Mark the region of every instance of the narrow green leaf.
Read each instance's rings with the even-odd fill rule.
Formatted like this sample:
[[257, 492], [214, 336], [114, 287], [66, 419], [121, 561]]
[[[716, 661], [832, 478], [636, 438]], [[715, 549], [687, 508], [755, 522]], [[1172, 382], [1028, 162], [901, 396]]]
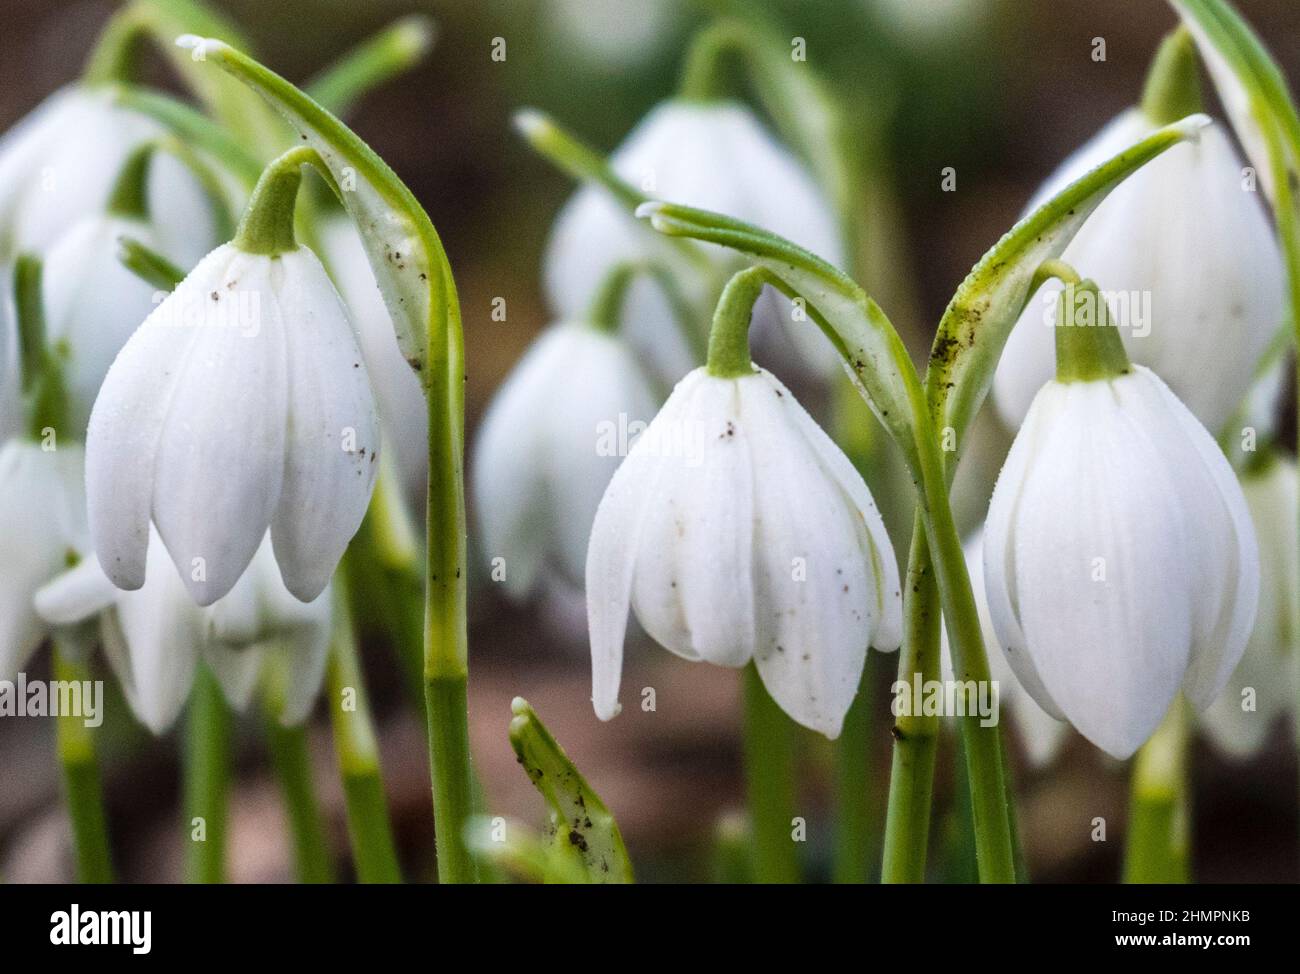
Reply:
[[581, 866], [587, 881], [595, 883], [632, 883], [632, 867], [620, 832], [613, 815], [558, 744], [529, 704], [523, 698], [516, 698], [512, 703], [513, 718], [510, 725], [510, 739], [518, 760], [550, 808], [550, 828], [555, 849]]
[[145, 282], [160, 290], [171, 290], [185, 277], [184, 272], [165, 257], [134, 238], [127, 236], [118, 237], [118, 247], [117, 258], [121, 264]]

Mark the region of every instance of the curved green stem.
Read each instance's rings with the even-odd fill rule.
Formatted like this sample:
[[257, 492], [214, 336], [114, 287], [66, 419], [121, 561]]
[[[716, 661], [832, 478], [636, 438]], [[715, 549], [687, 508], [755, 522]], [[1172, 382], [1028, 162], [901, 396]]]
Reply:
[[1183, 25], [1168, 34], [1161, 44], [1148, 74], [1140, 106], [1144, 114], [1155, 124], [1164, 125], [1204, 110], [1195, 45], [1189, 30]]
[[744, 758], [752, 835], [753, 881], [766, 884], [792, 884], [800, 881], [798, 849], [792, 835], [796, 804], [796, 726], [772, 699], [763, 684], [755, 666], [751, 662], [743, 671], [744, 721]]
[[294, 250], [298, 247], [294, 229], [296, 203], [301, 182], [303, 165], [314, 165], [328, 181], [333, 178], [314, 148], [301, 146], [289, 150], [267, 165], [254, 188], [232, 243], [235, 247], [248, 253], [274, 256]]
[[340, 569], [333, 580], [335, 604], [334, 631], [328, 667], [329, 706], [336, 753], [344, 790], [348, 826], [357, 878], [361, 883], [400, 883], [402, 879], [390, 822], [374, 726], [357, 650], [348, 603], [346, 572]]
[[684, 99], [709, 102], [727, 98], [735, 94], [733, 79], [727, 68], [727, 59], [744, 50], [743, 38], [731, 21], [717, 21], [701, 29], [691, 40], [678, 89], [678, 96]]
[[[63, 787], [73, 834], [77, 881], [89, 884], [112, 883], [114, 878], [102, 789], [95, 745], [95, 728], [86, 727], [83, 715], [73, 713], [59, 715], [56, 719], [57, 750], [63, 776]], [[57, 681], [78, 684], [84, 689], [92, 685], [93, 676], [88, 665], [73, 652], [65, 650], [56, 638], [54, 656], [54, 676]]]
[[334, 882], [335, 876], [323, 819], [317, 802], [313, 783], [308, 735], [305, 726], [285, 727], [273, 716], [267, 714], [264, 723], [267, 742], [275, 773], [281, 789], [293, 850], [293, 857], [298, 881], [303, 883], [322, 884]]
[[137, 10], [130, 6], [112, 15], [100, 35], [88, 59], [82, 75], [82, 82], [91, 86], [132, 81], [138, 74], [142, 43], [147, 29]]
[[183, 808], [184, 812], [183, 830], [185, 837], [184, 874], [187, 883], [220, 884], [226, 880], [225, 861], [231, 757], [232, 719], [219, 684], [206, 666], [200, 666], [190, 698], [186, 729]]
[[749, 331], [754, 305], [771, 276], [764, 268], [750, 268], [734, 275], [725, 286], [714, 314], [709, 340], [706, 367], [710, 375], [720, 378], [737, 378], [753, 374], [754, 368], [750, 355]]
[[149, 219], [148, 192], [148, 179], [154, 152], [158, 149], [155, 143], [147, 142], [133, 150], [127, 158], [110, 192], [105, 211], [112, 215], [144, 221]]
[[435, 35], [434, 23], [430, 17], [417, 14], [402, 18], [363, 42], [307, 85], [306, 93], [329, 112], [341, 116], [347, 114], [365, 94], [412, 67], [422, 59], [432, 45]]
[[1175, 702], [1154, 735], [1139, 750], [1133, 766], [1124, 866], [1124, 883], [1190, 883], [1190, 832], [1191, 828], [1188, 753], [1190, 729], [1186, 705], [1180, 696]]
[[61, 356], [47, 341], [43, 296], [43, 264], [40, 258], [30, 254], [20, 254], [14, 263], [13, 276], [14, 311], [17, 319], [22, 370], [22, 389], [26, 402], [28, 435], [33, 439], [42, 440], [50, 430], [58, 432], [66, 429], [68, 406]]

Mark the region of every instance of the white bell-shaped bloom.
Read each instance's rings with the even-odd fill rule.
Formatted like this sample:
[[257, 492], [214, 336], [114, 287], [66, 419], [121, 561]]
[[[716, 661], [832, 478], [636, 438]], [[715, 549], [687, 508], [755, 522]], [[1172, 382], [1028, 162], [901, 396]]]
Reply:
[[87, 435], [87, 500], [95, 550], [105, 572], [118, 587], [135, 590], [145, 582], [150, 521], [154, 522], [193, 600], [209, 605], [230, 591], [252, 559], [269, 526], [275, 555], [286, 586], [300, 600], [311, 601], [321, 593], [365, 513], [377, 471], [378, 423], [364, 360], [342, 303], [315, 254], [301, 247], [273, 256], [248, 253], [229, 243], [211, 252], [140, 326], [111, 366], [92, 412]]
[[232, 705], [244, 710], [259, 686], [268, 687], [267, 699], [277, 717], [289, 725], [305, 719], [322, 683], [328, 648], [331, 607], [329, 589], [313, 602], [304, 604], [291, 596], [280, 579], [268, 535], [232, 592], [208, 608], [198, 607], [171, 566], [169, 555], [157, 532], [152, 531], [148, 551], [148, 580], [139, 590], [127, 591], [113, 585], [94, 558], [88, 558], [39, 589], [33, 603], [43, 619], [53, 625], [68, 626], [98, 617], [104, 651], [134, 713], [153, 733], [162, 735], [174, 724], [189, 696], [200, 659], [208, 662]]
[[15, 438], [0, 447], [0, 544], [0, 681], [14, 678], [50, 631], [32, 605], [36, 591], [65, 569], [69, 561], [88, 549], [88, 534], [85, 521], [84, 460], [80, 446], [70, 444], [47, 450], [38, 442]]
[[631, 350], [620, 338], [584, 323], [554, 324], [533, 344], [499, 390], [481, 425], [470, 483], [488, 559], [504, 558], [504, 587], [513, 598], [523, 598], [532, 592], [549, 563], [571, 582], [581, 585], [591, 529], [598, 505], [632, 438], [654, 415], [657, 400]]
[[[1034, 768], [1043, 768], [1056, 758], [1066, 738], [1067, 725], [1042, 709], [1020, 683], [1000, 646], [988, 607], [984, 579], [983, 556], [983, 532], [979, 531], [967, 540], [963, 547], [984, 641], [991, 679], [998, 686], [999, 716], [1004, 712], [1011, 716], [1028, 761]], [[947, 629], [941, 630], [942, 670], [946, 679], [954, 679]]]
[[901, 601], [894, 552], [868, 489], [850, 462], [776, 378], [762, 370], [737, 378], [719, 378], [700, 368], [684, 377], [613, 477], [597, 511], [588, 554], [586, 578], [593, 663], [593, 702], [597, 716], [608, 721], [619, 712], [618, 695], [629, 604], [648, 633], [661, 645], [684, 658], [737, 668], [753, 661], [769, 694], [796, 722], [835, 738], [857, 690], [868, 645], [892, 651], [901, 641]]
[[1209, 434], [1157, 376], [1136, 364], [1128, 373], [1094, 381], [1048, 381], [1039, 392], [1012, 447], [994, 491], [985, 530], [984, 566], [989, 608], [1000, 643], [1022, 685], [1048, 713], [1069, 721], [1089, 740], [1117, 758], [1129, 757], [1155, 730], [1180, 688], [1199, 709], [1208, 706], [1222, 689], [1241, 656], [1254, 619], [1259, 588], [1259, 556], [1245, 501], [1228, 463]]
[[[1217, 433], [1251, 386], [1257, 362], [1284, 320], [1284, 278], [1280, 251], [1259, 193], [1249, 191], [1241, 160], [1220, 125], [1205, 128], [1198, 141], [1181, 142], [1140, 169], [1111, 192], [1068, 245], [1062, 259], [1104, 286], [1112, 321], [1119, 326], [1130, 360], [1155, 370], [1207, 428]], [[1054, 374], [1054, 329], [1059, 282], [1049, 282], [1027, 306], [1009, 338], [993, 383], [994, 400], [1000, 414], [1013, 428], [1019, 426], [1039, 388]], [[1153, 132], [1158, 126], [1138, 108], [1123, 112], [1057, 170], [1028, 205], [1031, 211], [1092, 168]]]
[[[156, 121], [114, 105], [109, 89], [70, 85], [53, 94], [0, 138], [0, 261], [25, 251], [42, 252], [79, 219], [102, 210], [123, 165], [137, 145], [166, 134]], [[211, 207], [199, 179], [171, 155], [158, 154], [148, 184], [149, 206], [167, 250], [188, 267], [211, 246], [215, 231]]]
[[156, 305], [155, 288], [127, 269], [117, 258], [119, 237], [128, 236], [157, 251], [161, 244], [152, 226], [140, 220], [101, 213], [82, 218], [56, 240], [44, 257], [42, 288], [47, 340], [59, 350], [68, 397], [69, 434], [83, 440], [92, 407], [109, 367], [130, 336]]
[[1289, 458], [1273, 457], [1262, 470], [1247, 472], [1240, 480], [1260, 546], [1261, 584], [1257, 617], [1244, 654], [1223, 691], [1204, 715], [1203, 725], [1214, 744], [1230, 756], [1246, 757], [1256, 752], [1283, 715], [1295, 712], [1299, 691], [1296, 641], [1300, 631], [1300, 563], [1294, 526], [1299, 501], [1296, 464]]
[[[833, 211], [802, 163], [768, 133], [753, 112], [739, 102], [671, 100], [654, 108], [610, 156], [610, 166], [624, 179], [654, 198], [717, 211], [771, 230], [838, 265], [843, 263], [843, 247]], [[544, 275], [548, 297], [557, 320], [578, 320], [607, 273], [617, 264], [635, 260], [654, 260], [672, 268], [691, 300], [709, 300], [691, 266], [674, 247], [637, 221], [601, 187], [584, 186], [565, 205], [555, 223], [546, 249]], [[656, 281], [646, 277], [633, 284], [624, 325], [630, 340], [646, 350], [658, 371], [674, 380], [696, 365], [675, 324], [670, 303]], [[820, 332], [803, 322], [791, 322], [791, 303], [770, 289], [766, 299], [755, 306], [756, 342], [769, 338], [794, 342], [805, 360], [823, 374], [839, 367], [838, 355]], [[719, 271], [736, 268], [736, 255], [719, 247], [701, 245]]]
[[364, 250], [364, 245], [353, 221], [340, 214], [325, 218], [316, 229], [323, 258], [354, 323], [370, 377], [389, 456], [395, 457], [399, 475], [408, 495], [422, 498], [427, 475], [428, 410], [421, 383], [398, 347], [393, 324]]

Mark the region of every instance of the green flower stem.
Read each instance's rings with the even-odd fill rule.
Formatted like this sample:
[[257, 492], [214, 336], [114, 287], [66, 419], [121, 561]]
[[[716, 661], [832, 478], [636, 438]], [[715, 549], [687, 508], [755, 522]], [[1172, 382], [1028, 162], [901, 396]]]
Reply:
[[274, 769], [283, 797], [292, 845], [295, 870], [299, 883], [326, 884], [336, 880], [323, 820], [314, 791], [308, 735], [305, 725], [287, 727], [268, 714], [264, 721], [267, 742]]
[[379, 758], [378, 746], [350, 615], [345, 571], [340, 571], [334, 578], [335, 617], [333, 638], [328, 668], [329, 707], [336, 753], [343, 785], [349, 833], [358, 881], [364, 883], [400, 883], [402, 879], [392, 832]]
[[[1055, 327], [1056, 375], [1057, 382], [1094, 381], [1111, 379], [1129, 373], [1132, 367], [1117, 328], [1110, 324], [1106, 303], [1091, 280], [1066, 284], [1060, 295], [1057, 322]], [[1087, 308], [1097, 319], [1084, 324], [1080, 308]]]
[[832, 882], [839, 884], [862, 884], [870, 881], [880, 852], [880, 830], [882, 826], [882, 795], [873, 761], [876, 740], [883, 727], [880, 709], [872, 692], [877, 686], [887, 657], [880, 652], [869, 650], [858, 694], [846, 717], [841, 734], [834, 745], [834, 794], [836, 817]]
[[1133, 768], [1124, 867], [1124, 882], [1181, 884], [1190, 882], [1190, 795], [1188, 769], [1189, 723], [1186, 705], [1180, 696], [1174, 703], [1156, 732], [1138, 752]]
[[435, 817], [439, 883], [469, 883], [478, 881], [477, 867], [466, 843], [466, 829], [474, 809], [474, 789], [468, 730], [467, 676], [431, 674], [425, 673], [425, 696], [429, 727], [429, 741]]
[[185, 277], [184, 273], [174, 264], [165, 257], [134, 238], [124, 236], [119, 238], [117, 258], [121, 264], [142, 280], [160, 290], [171, 290]]
[[[232, 718], [218, 682], [206, 666], [200, 666], [190, 698], [186, 729], [183, 808], [185, 809], [183, 827], [185, 837], [184, 874], [187, 883], [220, 884], [226, 880], [225, 867], [231, 756]], [[195, 838], [195, 830], [201, 826], [201, 838]]]
[[[921, 883], [925, 877], [934, 772], [939, 732], [939, 716], [911, 713], [896, 716], [893, 731], [894, 741], [882, 864], [882, 883]], [[898, 680], [910, 684], [913, 679], [925, 681], [940, 677], [940, 618], [934, 610], [938, 596], [920, 511], [916, 515], [904, 595], [904, 635], [898, 667]]]
[[[82, 883], [95, 884], [112, 883], [114, 879], [106, 816], [95, 745], [95, 728], [86, 727], [83, 716], [62, 714], [56, 718], [57, 752], [62, 770], [64, 791], [73, 834], [77, 881]], [[54, 655], [54, 674], [57, 681], [84, 683], [93, 679], [89, 666], [73, 652], [67, 651], [56, 639]]]
[[725, 286], [715, 312], [709, 338], [706, 368], [710, 375], [721, 378], [738, 378], [755, 373], [749, 347], [749, 331], [754, 305], [771, 276], [764, 268], [749, 268], [734, 275]]
[[688, 100], [710, 102], [735, 96], [735, 74], [728, 68], [728, 59], [744, 50], [744, 39], [729, 21], [717, 21], [700, 30], [691, 41], [678, 89], [678, 96]]
[[42, 440], [48, 432], [66, 430], [68, 404], [61, 357], [47, 342], [45, 317], [42, 293], [43, 264], [40, 258], [29, 254], [21, 254], [15, 261], [13, 271], [14, 307], [18, 325], [20, 355], [23, 368], [21, 386], [26, 403], [28, 435], [33, 439]]
[[128, 6], [111, 16], [99, 37], [83, 70], [82, 83], [93, 86], [132, 81], [137, 76], [142, 50], [142, 43], [147, 33], [147, 27], [140, 15], [140, 11], [133, 6]]
[[294, 226], [297, 197], [302, 177], [301, 169], [304, 164], [312, 164], [318, 156], [315, 150], [307, 147], [297, 147], [288, 151], [273, 161], [265, 168], [254, 189], [233, 241], [234, 246], [248, 253], [272, 256], [295, 250], [297, 246]]
[[640, 270], [639, 265], [635, 262], [625, 262], [615, 265], [601, 280], [587, 310], [586, 321], [600, 331], [607, 334], [615, 334], [619, 330], [623, 306], [628, 289]]
[[1189, 30], [1183, 25], [1166, 36], [1158, 50], [1147, 77], [1140, 107], [1149, 120], [1156, 125], [1165, 125], [1204, 110], [1195, 44]]
[[755, 666], [751, 663], [743, 671], [744, 725], [744, 758], [753, 846], [753, 876], [756, 883], [787, 884], [799, 882], [801, 873], [797, 845], [791, 837], [796, 806], [796, 726], [772, 699], [763, 684]]
[[433, 43], [435, 32], [433, 21], [425, 15], [412, 15], [399, 20], [362, 43], [306, 86], [306, 93], [326, 110], [338, 116], [346, 115], [366, 93], [404, 72], [420, 61]]
[[158, 145], [148, 142], [133, 150], [127, 158], [109, 194], [106, 211], [111, 215], [144, 221], [149, 220], [148, 181], [153, 155]]

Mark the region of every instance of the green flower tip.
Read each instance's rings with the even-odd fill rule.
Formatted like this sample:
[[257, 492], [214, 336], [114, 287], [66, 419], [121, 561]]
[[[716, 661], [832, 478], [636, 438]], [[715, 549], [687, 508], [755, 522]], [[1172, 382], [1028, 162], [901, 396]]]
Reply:
[[1110, 320], [1106, 300], [1092, 280], [1068, 281], [1059, 298], [1055, 337], [1058, 382], [1104, 381], [1129, 373], [1132, 367], [1118, 330]]
[[546, 113], [534, 108], [524, 108], [514, 113], [512, 121], [515, 128], [529, 143], [536, 143], [544, 139], [546, 135], [555, 130], [555, 124]]
[[414, 14], [398, 21], [394, 26], [394, 40], [403, 55], [413, 61], [419, 60], [431, 47], [436, 36], [436, 26], [432, 18], [421, 14]]
[[1181, 26], [1166, 36], [1160, 46], [1148, 74], [1141, 102], [1141, 110], [1156, 124], [1161, 125], [1171, 123], [1202, 110], [1203, 104], [1196, 46], [1191, 34], [1185, 26]]
[[215, 38], [207, 38], [193, 34], [185, 34], [178, 37], [175, 42], [176, 46], [191, 51], [191, 58], [196, 61], [203, 61], [208, 60], [210, 55], [219, 55], [224, 54], [230, 50], [230, 46], [223, 41]]
[[749, 330], [754, 305], [768, 280], [768, 273], [761, 268], [751, 267], [734, 275], [725, 287], [715, 312], [710, 333], [706, 366], [710, 375], [720, 378], [738, 378], [753, 374], [754, 369], [749, 350]]
[[522, 717], [535, 716], [533, 709], [526, 699], [521, 696], [515, 696], [511, 702], [511, 710], [514, 715], [518, 717]]

